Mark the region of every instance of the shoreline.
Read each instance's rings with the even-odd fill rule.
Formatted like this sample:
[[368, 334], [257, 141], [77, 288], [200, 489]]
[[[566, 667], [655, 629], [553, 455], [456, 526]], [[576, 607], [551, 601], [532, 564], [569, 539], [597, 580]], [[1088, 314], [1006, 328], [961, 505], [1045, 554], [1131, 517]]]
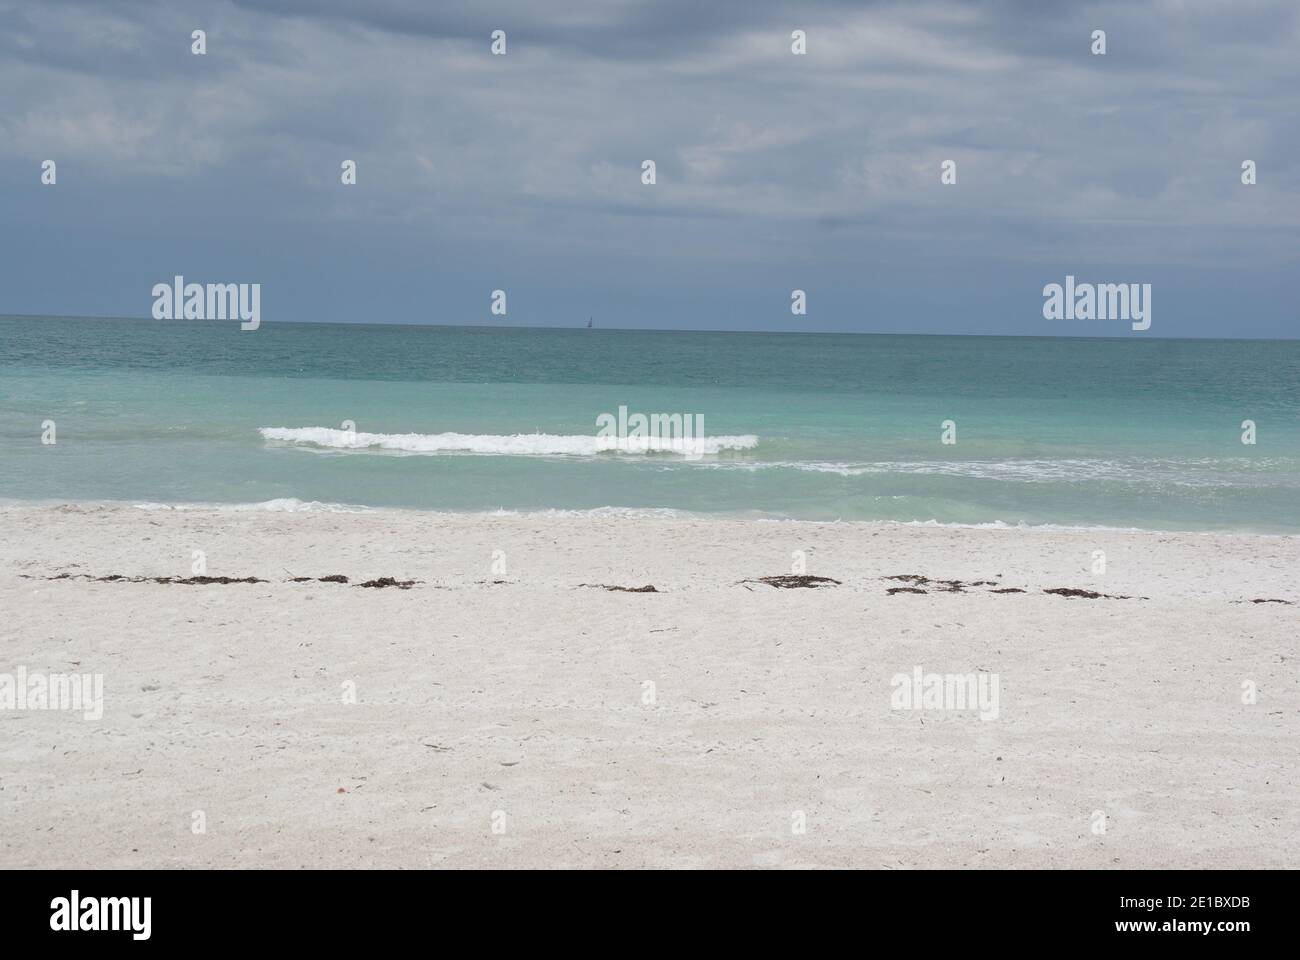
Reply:
[[374, 515], [394, 514], [430, 517], [617, 518], [632, 520], [664, 520], [741, 523], [767, 523], [824, 526], [856, 525], [870, 527], [989, 530], [1052, 533], [1107, 533], [1188, 536], [1234, 536], [1300, 539], [1300, 531], [1283, 531], [1233, 527], [1190, 529], [1127, 527], [1104, 524], [1014, 523], [1003, 521], [967, 522], [930, 520], [862, 519], [811, 519], [758, 512], [695, 511], [672, 507], [625, 507], [610, 505], [589, 508], [493, 509], [465, 510], [338, 503], [284, 498], [245, 502], [114, 500], [79, 500], [57, 499], [29, 500], [0, 498], [0, 513], [30, 510], [84, 511], [129, 509], [150, 512], [238, 514], [245, 513], [308, 513]]
[[[1300, 685], [1295, 674], [1300, 537], [1001, 529], [700, 519], [371, 512], [347, 513], [53, 507], [0, 510], [0, 674], [102, 676], [102, 714], [95, 720], [65, 709], [0, 709], [0, 860], [11, 867], [1055, 867], [1294, 867], [1300, 863]], [[891, 682], [934, 675], [968, 677], [999, 702], [981, 712], [959, 703], [900, 708]], [[1105, 552], [1106, 573], [1093, 574], [1094, 551]]]

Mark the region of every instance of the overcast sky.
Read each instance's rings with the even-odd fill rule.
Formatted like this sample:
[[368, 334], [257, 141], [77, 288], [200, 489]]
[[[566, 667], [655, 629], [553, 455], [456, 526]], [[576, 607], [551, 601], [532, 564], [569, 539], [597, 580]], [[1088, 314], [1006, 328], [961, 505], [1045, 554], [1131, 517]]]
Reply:
[[[1294, 0], [1119, 0], [1111, 3], [624, 0], [268, 0], [264, 2], [0, 2], [0, 312], [148, 317], [153, 285], [178, 273], [195, 282], [261, 282], [263, 319], [577, 326], [593, 315], [599, 326], [928, 333], [1295, 337], [1300, 331], [1300, 7]], [[1152, 283], [1152, 329], [1133, 335], [1122, 321], [1044, 321], [1042, 288], [1070, 273], [1082, 281]], [[489, 315], [490, 292], [507, 290], [508, 317]], [[790, 315], [791, 289], [807, 290], [808, 316]], [[340, 184], [341, 161], [357, 161], [358, 185]], [[41, 161], [57, 161], [57, 185], [41, 185]], [[957, 161], [957, 185], [939, 183], [943, 160]], [[507, 32], [507, 55], [490, 54], [492, 30]], [[1256, 161], [1258, 185], [1241, 185], [1241, 162]], [[191, 54], [192, 30], [207, 31], [207, 55]], [[790, 53], [794, 29], [807, 31], [807, 56]], [[1092, 30], [1106, 30], [1106, 56], [1090, 53]], [[641, 184], [644, 159], [657, 162], [657, 184]]]

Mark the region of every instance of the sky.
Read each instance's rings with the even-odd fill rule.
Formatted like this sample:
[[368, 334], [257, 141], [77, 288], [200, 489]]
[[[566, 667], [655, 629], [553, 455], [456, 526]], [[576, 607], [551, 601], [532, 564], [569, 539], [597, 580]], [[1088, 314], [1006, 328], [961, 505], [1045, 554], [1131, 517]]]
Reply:
[[[153, 286], [178, 274], [195, 283], [261, 283], [261, 320], [571, 326], [696, 329], [895, 333], [1293, 338], [1300, 334], [1300, 5], [1291, 0], [1183, 0], [916, 2], [629, 0], [266, 0], [262, 2], [0, 1], [0, 314], [149, 317]], [[1045, 320], [1043, 287], [1069, 275], [1084, 283], [1151, 283], [1151, 329], [1137, 334], [1122, 320]], [[806, 290], [807, 315], [791, 313], [792, 290]], [[489, 312], [495, 289], [507, 293], [505, 317]], [[356, 161], [357, 184], [341, 184], [342, 161]], [[206, 31], [206, 55], [191, 53], [193, 30]], [[1257, 184], [1242, 185], [1242, 161], [1255, 161]], [[506, 54], [492, 55], [492, 31], [506, 31]], [[57, 183], [41, 183], [42, 161], [55, 160]], [[956, 184], [940, 183], [943, 161], [956, 162]], [[793, 30], [805, 31], [806, 55], [791, 53]], [[656, 162], [656, 183], [642, 183], [643, 160]], [[1106, 31], [1106, 54], [1091, 52], [1096, 29]]]

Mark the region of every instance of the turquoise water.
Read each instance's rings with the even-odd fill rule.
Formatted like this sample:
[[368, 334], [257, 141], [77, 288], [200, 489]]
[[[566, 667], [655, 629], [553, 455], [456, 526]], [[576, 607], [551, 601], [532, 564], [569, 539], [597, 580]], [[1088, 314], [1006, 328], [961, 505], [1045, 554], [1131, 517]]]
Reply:
[[[0, 317], [0, 499], [152, 503], [333, 504], [449, 510], [643, 508], [825, 520], [852, 519], [1300, 532], [1300, 342], [826, 335], [266, 323], [249, 333], [232, 323]], [[697, 414], [722, 448], [694, 459], [675, 452], [596, 452], [597, 417], [622, 405], [632, 413]], [[1241, 443], [1241, 422], [1257, 423], [1257, 444]], [[956, 423], [956, 444], [940, 443], [944, 420]], [[56, 444], [40, 443], [45, 420], [55, 421]]]

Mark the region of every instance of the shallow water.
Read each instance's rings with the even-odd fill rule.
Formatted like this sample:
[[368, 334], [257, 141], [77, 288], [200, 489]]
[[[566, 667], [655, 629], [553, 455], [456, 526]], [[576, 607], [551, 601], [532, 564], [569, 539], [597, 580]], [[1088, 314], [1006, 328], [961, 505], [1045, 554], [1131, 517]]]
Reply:
[[[0, 499], [242, 504], [312, 502], [450, 510], [648, 508], [825, 520], [885, 520], [1300, 532], [1300, 341], [1024, 338], [683, 332], [267, 323], [247, 333], [233, 323], [0, 317]], [[617, 416], [621, 404], [631, 413], [699, 416], [709, 441], [696, 453], [645, 442], [597, 442], [599, 416]], [[1256, 422], [1257, 443], [1241, 443], [1244, 420]], [[54, 421], [57, 443], [41, 444], [43, 421]], [[945, 420], [955, 422], [955, 444], [940, 442]]]

